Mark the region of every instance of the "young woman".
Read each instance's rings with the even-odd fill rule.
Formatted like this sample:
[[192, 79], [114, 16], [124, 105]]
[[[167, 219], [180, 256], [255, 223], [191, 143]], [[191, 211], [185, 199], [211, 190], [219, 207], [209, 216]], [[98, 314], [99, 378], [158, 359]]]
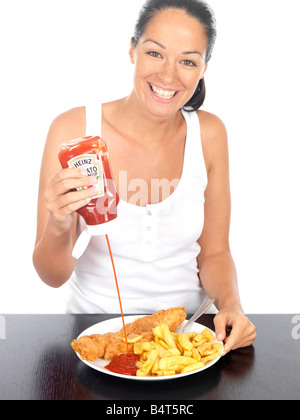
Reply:
[[[129, 56], [134, 68], [134, 87], [128, 97], [92, 108], [86, 107], [73, 109], [57, 117], [51, 126], [46, 143], [41, 170], [36, 244], [33, 259], [38, 274], [45, 283], [53, 287], [59, 287], [68, 281], [72, 292], [67, 312], [115, 313], [119, 311], [112, 271], [104, 237], [93, 237], [84, 255], [76, 263], [71, 254], [77, 236], [85, 228], [83, 219], [76, 214], [76, 210], [86, 205], [94, 194], [95, 179], [77, 169], [61, 169], [57, 156], [61, 143], [87, 135], [100, 135], [107, 143], [114, 179], [121, 198], [118, 208], [119, 230], [110, 236], [123, 301], [124, 313], [149, 313], [172, 306], [185, 306], [188, 313], [194, 312], [200, 304], [202, 287], [213, 298], [219, 311], [215, 318], [217, 338], [226, 341], [225, 351], [251, 345], [255, 339], [255, 327], [244, 315], [239, 296], [236, 271], [229, 247], [230, 196], [227, 135], [223, 122], [215, 115], [199, 110], [205, 98], [204, 77], [216, 37], [214, 14], [205, 2], [196, 0], [148, 0], [142, 8], [130, 46]], [[69, 191], [80, 186], [91, 187], [77, 192]], [[229, 326], [233, 330], [226, 340], [226, 330]]]

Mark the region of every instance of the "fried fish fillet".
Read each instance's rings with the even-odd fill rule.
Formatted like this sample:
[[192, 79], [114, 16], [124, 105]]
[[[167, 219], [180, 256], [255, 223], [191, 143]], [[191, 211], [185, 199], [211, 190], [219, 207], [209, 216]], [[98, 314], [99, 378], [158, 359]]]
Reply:
[[[79, 354], [83, 360], [87, 360], [94, 361], [99, 358], [110, 360], [116, 356], [127, 351], [123, 328], [117, 333], [107, 333], [103, 335], [98, 335], [84, 336], [72, 342], [71, 345], [75, 352], [79, 353]], [[127, 337], [129, 341], [137, 337], [142, 336], [142, 341], [152, 341], [154, 338], [153, 329], [160, 324], [167, 324], [171, 332], [175, 332], [178, 327], [186, 318], [186, 313], [184, 308], [177, 307], [159, 311], [152, 315], [142, 317], [127, 325], [126, 326]], [[129, 351], [133, 351], [134, 343], [129, 343]]]

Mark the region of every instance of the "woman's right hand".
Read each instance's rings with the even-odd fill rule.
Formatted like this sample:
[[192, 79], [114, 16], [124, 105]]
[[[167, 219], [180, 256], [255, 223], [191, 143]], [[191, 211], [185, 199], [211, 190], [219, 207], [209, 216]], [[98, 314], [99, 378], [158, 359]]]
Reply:
[[[98, 191], [96, 184], [97, 181], [96, 177], [89, 177], [84, 169], [67, 168], [59, 171], [48, 180], [44, 196], [51, 220], [58, 232], [63, 233], [69, 231], [73, 228], [75, 221], [74, 212], [88, 204]], [[81, 187], [87, 187], [86, 189], [77, 191], [75, 189]]]

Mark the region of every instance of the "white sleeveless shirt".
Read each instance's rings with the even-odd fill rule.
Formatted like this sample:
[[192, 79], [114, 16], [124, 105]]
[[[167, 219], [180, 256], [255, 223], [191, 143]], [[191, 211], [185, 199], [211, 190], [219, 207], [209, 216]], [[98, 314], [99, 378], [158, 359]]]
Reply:
[[[198, 275], [197, 257], [201, 251], [198, 242], [202, 232], [204, 223], [204, 194], [207, 184], [207, 173], [203, 155], [199, 119], [196, 112], [189, 113], [182, 111], [187, 125], [187, 132], [182, 175], [178, 185], [171, 195], [158, 204], [150, 204], [145, 207], [136, 206], [121, 199], [118, 208], [118, 231], [108, 235], [110, 242], [117, 274], [124, 313], [133, 314], [153, 313], [159, 310], [179, 306], [186, 308], [187, 313], [194, 313], [199, 306], [203, 292]], [[113, 271], [105, 236], [93, 236], [84, 254], [75, 263], [74, 272], [69, 282], [71, 294], [67, 306], [67, 313], [120, 313], [119, 305]], [[101, 135], [102, 106], [86, 107], [86, 135]], [[77, 238], [86, 227], [84, 220], [78, 215]]]

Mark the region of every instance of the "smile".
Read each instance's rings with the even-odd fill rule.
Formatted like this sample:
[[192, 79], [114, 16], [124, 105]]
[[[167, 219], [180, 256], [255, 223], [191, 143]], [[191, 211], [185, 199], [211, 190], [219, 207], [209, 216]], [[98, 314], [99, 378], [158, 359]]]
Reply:
[[171, 90], [166, 90], [149, 83], [149, 85], [152, 91], [158, 98], [166, 100], [170, 100], [173, 99], [178, 92], [179, 91]]

